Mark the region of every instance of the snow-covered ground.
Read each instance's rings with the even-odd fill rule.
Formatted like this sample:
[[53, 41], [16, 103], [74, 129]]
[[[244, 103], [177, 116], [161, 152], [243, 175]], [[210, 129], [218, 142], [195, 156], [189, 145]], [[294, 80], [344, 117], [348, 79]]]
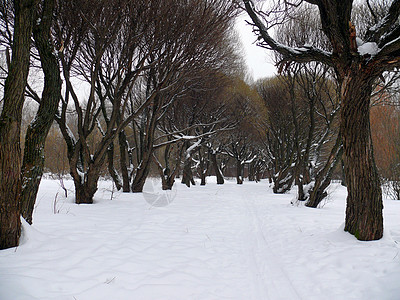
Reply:
[[[147, 183], [145, 194], [133, 194], [111, 193], [112, 182], [102, 182], [93, 205], [74, 205], [72, 191], [66, 199], [57, 181], [43, 180], [39, 194], [32, 228], [24, 224], [22, 244], [17, 248], [0, 251], [0, 300], [40, 299], [75, 300], [117, 300], [122, 299], [146, 300], [255, 299], [307, 299], [400, 299], [400, 201], [385, 200], [385, 236], [381, 241], [361, 242], [343, 231], [346, 190], [337, 184], [332, 187], [333, 193], [321, 209], [311, 209], [291, 203], [296, 194], [274, 195], [266, 182], [256, 183], [246, 182], [241, 187], [230, 181], [220, 187], [211, 179], [206, 187], [196, 186], [189, 188], [178, 183], [172, 192], [164, 194], [156, 181]], [[72, 182], [65, 183], [72, 190]]]

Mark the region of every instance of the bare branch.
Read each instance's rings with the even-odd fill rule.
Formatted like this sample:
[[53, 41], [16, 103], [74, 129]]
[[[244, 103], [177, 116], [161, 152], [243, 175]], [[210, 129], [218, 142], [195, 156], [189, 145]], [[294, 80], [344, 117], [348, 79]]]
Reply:
[[369, 10], [374, 19], [377, 24], [378, 21], [377, 16], [374, 11], [372, 7], [371, 8], [370, 0], [367, 0], [366, 2]]
[[370, 28], [367, 33], [366, 40], [369, 41], [374, 42], [378, 42], [381, 37], [385, 35], [385, 33], [390, 32], [391, 28], [392, 28], [399, 17], [400, 13], [400, 0], [394, 0], [391, 5], [386, 16], [377, 24]]
[[255, 31], [260, 35], [260, 37], [264, 42], [260, 42], [259, 45], [276, 51], [280, 53], [283, 57], [283, 61], [279, 62], [282, 63], [289, 61], [303, 62], [318, 61], [324, 63], [333, 67], [333, 63], [331, 57], [331, 53], [322, 50], [312, 46], [306, 45], [300, 48], [289, 47], [278, 42], [269, 35], [268, 30], [264, 23], [257, 14], [250, 0], [244, 0], [245, 7], [247, 12], [251, 18], [257, 28]]

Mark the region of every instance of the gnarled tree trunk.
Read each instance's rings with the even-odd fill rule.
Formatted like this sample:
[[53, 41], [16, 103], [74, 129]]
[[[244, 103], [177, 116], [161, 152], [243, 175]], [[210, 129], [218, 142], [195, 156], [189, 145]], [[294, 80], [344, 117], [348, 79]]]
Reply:
[[217, 159], [216, 157], [216, 153], [212, 151], [210, 151], [211, 161], [212, 164], [217, 178], [217, 184], [224, 184], [224, 178], [220, 169], [218, 165]]
[[195, 185], [195, 182], [193, 177], [192, 168], [192, 158], [191, 156], [186, 158], [184, 162], [183, 172], [182, 179], [182, 183], [186, 185], [188, 187], [190, 187], [191, 183], [193, 185]]
[[136, 170], [136, 173], [133, 179], [131, 187], [133, 193], [138, 193], [143, 192], [143, 188], [146, 180], [149, 173], [150, 165], [153, 152], [152, 145], [151, 148], [146, 150], [146, 151], [143, 155], [140, 165]]
[[22, 175], [23, 181], [21, 197], [21, 214], [28, 223], [32, 225], [32, 215], [40, 182], [43, 174], [44, 162], [45, 158], [44, 153], [44, 147], [46, 138], [54, 119], [55, 114], [58, 108], [58, 104], [61, 96], [61, 80], [58, 60], [54, 53], [53, 45], [50, 42], [50, 37], [53, 13], [55, 6], [55, 0], [46, 0], [44, 4], [40, 23], [33, 31], [36, 47], [39, 53], [42, 67], [44, 74], [44, 87], [40, 104], [39, 109], [34, 120], [27, 129], [25, 140], [25, 146], [22, 167]]
[[97, 184], [98, 178], [94, 178], [93, 175], [89, 175], [89, 177], [86, 173], [83, 177], [77, 178], [74, 177], [75, 195], [75, 203], [78, 204], [93, 204], [93, 198], [97, 190]]
[[345, 173], [348, 191], [346, 212], [345, 231], [351, 232], [358, 240], [373, 240], [380, 239], [383, 235], [383, 219], [382, 212], [383, 208], [382, 195], [378, 173], [374, 161], [372, 141], [370, 130], [370, 99], [374, 78], [369, 74], [369, 70], [359, 69], [358, 64], [354, 64], [353, 68], [348, 71], [341, 84], [342, 107], [341, 116], [341, 132], [343, 140]]
[[29, 67], [31, 37], [36, 10], [37, 1], [33, 0], [21, 0], [15, 2], [14, 37], [12, 47], [12, 59], [9, 68], [9, 72], [5, 84], [3, 109], [0, 118], [0, 249], [8, 248], [18, 246], [21, 229], [19, 195], [21, 192], [21, 159], [20, 136], [21, 122], [24, 99], [24, 93], [26, 85]]
[[241, 161], [240, 160], [236, 160], [236, 176], [237, 184], [243, 184], [243, 165]]

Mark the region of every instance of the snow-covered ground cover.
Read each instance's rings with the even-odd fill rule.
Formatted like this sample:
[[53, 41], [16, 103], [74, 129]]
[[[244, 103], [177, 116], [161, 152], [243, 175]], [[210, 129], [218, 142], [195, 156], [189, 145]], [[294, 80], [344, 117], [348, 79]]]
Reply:
[[[220, 187], [210, 178], [208, 186], [187, 188], [179, 183], [168, 195], [161, 192], [158, 182], [147, 184], [145, 194], [133, 194], [111, 193], [112, 182], [102, 182], [93, 205], [74, 205], [72, 192], [65, 198], [57, 180], [44, 180], [41, 185], [32, 227], [24, 225], [21, 245], [17, 248], [0, 251], [0, 300], [40, 299], [75, 300], [145, 299], [164, 300], [219, 299], [283, 299], [287, 300], [304, 299], [400, 299], [400, 201], [385, 200], [385, 236], [381, 241], [361, 242], [343, 231], [346, 190], [338, 185], [333, 185], [332, 195], [321, 209], [312, 209], [291, 203], [296, 194], [274, 195], [266, 182], [256, 183], [246, 182], [241, 187], [230, 181]], [[73, 189], [72, 182], [66, 182], [66, 186]]]

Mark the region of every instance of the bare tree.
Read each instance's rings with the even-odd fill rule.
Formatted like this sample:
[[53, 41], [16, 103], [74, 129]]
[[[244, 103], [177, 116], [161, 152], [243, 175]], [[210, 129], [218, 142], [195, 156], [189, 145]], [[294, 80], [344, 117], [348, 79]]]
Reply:
[[[168, 81], [169, 89], [165, 89], [156, 96], [150, 106], [145, 109], [136, 123], [137, 133], [135, 149], [137, 156], [137, 167], [134, 173], [131, 187], [133, 192], [141, 192], [149, 171], [154, 149], [160, 146], [154, 144], [155, 132], [159, 123], [165, 116], [172, 103], [182, 98], [186, 92], [196, 87], [198, 82], [205, 76], [209, 76], [210, 72], [222, 72], [226, 66], [232, 63], [232, 48], [228, 31], [235, 15], [235, 8], [231, 2], [226, 0], [212, 1], [205, 0], [197, 2], [188, 2], [186, 6], [174, 1], [166, 2], [164, 17], [168, 16], [163, 27], [169, 28], [168, 32], [165, 32], [165, 46], [161, 52], [154, 52], [152, 58], [161, 60], [145, 73], [145, 96], [159, 87], [160, 79], [173, 72]], [[186, 151], [191, 148], [186, 142]], [[190, 173], [186, 166], [184, 172]], [[187, 159], [187, 167], [189, 162]]]
[[259, 146], [258, 140], [260, 137], [258, 130], [259, 120], [266, 117], [266, 112], [258, 93], [255, 89], [241, 80], [235, 80], [231, 97], [227, 102], [229, 114], [229, 118], [236, 124], [235, 128], [227, 133], [226, 144], [222, 146], [223, 154], [227, 155], [233, 159], [235, 163], [235, 175], [237, 184], [242, 184], [244, 179], [244, 170], [245, 166], [254, 160]]
[[[127, 116], [127, 95], [143, 70], [147, 67], [146, 60], [153, 49], [157, 46], [158, 41], [149, 39], [159, 32], [159, 28], [151, 28], [147, 18], [153, 19], [151, 13], [157, 11], [154, 7], [140, 1], [101, 1], [94, 10], [90, 1], [78, 0], [61, 3], [58, 24], [56, 32], [59, 43], [65, 49], [60, 55], [66, 88], [60, 113], [56, 119], [67, 144], [70, 173], [74, 180], [77, 203], [92, 203], [94, 195], [97, 189], [97, 182], [106, 157], [107, 150], [114, 139], [133, 117], [146, 107], [154, 95], [150, 95], [149, 99], [134, 112]], [[70, 98], [75, 106], [77, 132], [73, 132], [69, 127], [67, 121], [67, 113]], [[83, 102], [84, 95], [78, 93], [77, 89], [72, 79], [85, 81], [89, 91], [88, 97]], [[101, 134], [100, 140], [96, 145], [90, 146], [90, 138], [96, 134]], [[106, 130], [101, 125], [101, 116], [106, 124]]]
[[264, 141], [265, 150], [265, 154], [270, 171], [270, 176], [273, 182], [273, 193], [284, 193], [290, 190], [292, 186], [294, 178], [294, 164], [296, 157], [296, 151], [294, 133], [295, 135], [294, 124], [292, 121], [292, 116], [290, 95], [280, 79], [276, 78], [258, 81], [256, 85], [259, 94], [268, 112], [267, 119], [267, 129]]

